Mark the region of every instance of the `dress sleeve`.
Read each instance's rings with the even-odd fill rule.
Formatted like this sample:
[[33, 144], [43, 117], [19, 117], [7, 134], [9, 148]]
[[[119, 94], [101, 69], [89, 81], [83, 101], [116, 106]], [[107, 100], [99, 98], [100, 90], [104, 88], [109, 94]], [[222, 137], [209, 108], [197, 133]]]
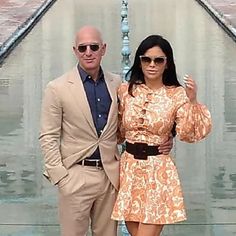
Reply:
[[183, 90], [182, 86], [179, 94], [176, 99], [177, 99], [176, 123], [176, 131], [178, 136], [181, 141], [183, 141], [191, 143], [199, 141], [204, 138], [210, 133], [212, 126], [212, 122], [210, 113], [208, 109], [205, 105], [199, 103], [195, 104], [190, 103], [190, 102], [186, 94], [184, 88]]
[[117, 134], [118, 144], [120, 144], [124, 142], [125, 138], [125, 132], [124, 123], [122, 122], [123, 118], [123, 116], [125, 108], [125, 99], [128, 89], [128, 84], [126, 83], [122, 83], [118, 89], [118, 102], [119, 100], [118, 109], [118, 127]]

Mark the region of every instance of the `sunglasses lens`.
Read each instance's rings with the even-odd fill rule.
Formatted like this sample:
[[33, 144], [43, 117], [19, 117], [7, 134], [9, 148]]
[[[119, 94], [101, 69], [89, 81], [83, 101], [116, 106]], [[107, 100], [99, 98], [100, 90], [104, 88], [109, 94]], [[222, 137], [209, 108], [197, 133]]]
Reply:
[[78, 46], [78, 50], [80, 53], [84, 53], [86, 51], [87, 47], [86, 45], [80, 45]]
[[143, 57], [140, 57], [142, 63], [146, 64], [150, 64], [152, 60], [151, 58], [146, 56], [141, 56]]
[[78, 50], [80, 53], [84, 53], [87, 49], [88, 46], [89, 46], [92, 51], [94, 52], [99, 50], [99, 45], [97, 44], [90, 44], [92, 45], [80, 45], [78, 46]]
[[99, 49], [99, 45], [97, 44], [92, 44], [91, 46], [90, 44], [90, 49], [95, 52], [96, 51], [100, 50]]
[[141, 63], [146, 64], [144, 65], [148, 65], [153, 61], [156, 65], [160, 64], [163, 64], [165, 62], [166, 58], [167, 57], [156, 57], [152, 58], [148, 56], [140, 56]]
[[154, 59], [154, 63], [157, 64], [163, 64], [165, 60], [165, 58], [163, 57], [157, 57]]

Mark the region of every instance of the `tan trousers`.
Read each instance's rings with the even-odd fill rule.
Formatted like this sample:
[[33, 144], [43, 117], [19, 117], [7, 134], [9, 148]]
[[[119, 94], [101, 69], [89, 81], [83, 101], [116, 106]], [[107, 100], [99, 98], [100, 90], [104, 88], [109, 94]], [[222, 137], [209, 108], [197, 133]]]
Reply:
[[93, 236], [117, 236], [117, 222], [110, 219], [117, 193], [115, 189], [110, 182], [104, 171], [95, 167], [75, 165], [69, 169], [69, 175], [60, 181], [58, 185], [59, 193], [59, 216], [61, 228], [61, 236], [86, 236], [89, 226], [89, 222], [91, 222], [91, 230]]

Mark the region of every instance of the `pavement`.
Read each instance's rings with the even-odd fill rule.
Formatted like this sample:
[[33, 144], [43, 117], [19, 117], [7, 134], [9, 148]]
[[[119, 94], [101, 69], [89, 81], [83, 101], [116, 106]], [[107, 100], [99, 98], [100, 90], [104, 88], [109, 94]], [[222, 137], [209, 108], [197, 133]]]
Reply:
[[17, 44], [29, 31], [37, 22], [43, 15], [46, 11], [56, 0], [0, 0], [0, 63], [4, 59]]
[[[0, 0], [0, 62], [4, 61], [3, 60], [10, 52], [30, 30], [37, 22], [40, 18], [49, 8], [56, 0]], [[236, 42], [236, 0], [195, 0], [200, 4], [206, 9], [209, 13]]]
[[197, 2], [203, 6], [216, 21], [236, 42], [236, 0], [196, 0]]

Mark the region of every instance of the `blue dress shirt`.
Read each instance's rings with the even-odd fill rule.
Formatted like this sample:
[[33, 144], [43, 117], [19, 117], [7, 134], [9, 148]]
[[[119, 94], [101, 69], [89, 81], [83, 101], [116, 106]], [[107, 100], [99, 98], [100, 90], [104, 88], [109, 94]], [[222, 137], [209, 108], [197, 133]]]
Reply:
[[[94, 123], [98, 136], [100, 136], [107, 122], [108, 117], [111, 104], [111, 98], [105, 82], [104, 75], [102, 69], [100, 68], [99, 76], [97, 80], [95, 82], [90, 75], [88, 75], [78, 64], [78, 68], [80, 76], [82, 80], [85, 91], [90, 108]], [[99, 146], [91, 156], [86, 158], [93, 159], [99, 159], [101, 158], [99, 150]]]

